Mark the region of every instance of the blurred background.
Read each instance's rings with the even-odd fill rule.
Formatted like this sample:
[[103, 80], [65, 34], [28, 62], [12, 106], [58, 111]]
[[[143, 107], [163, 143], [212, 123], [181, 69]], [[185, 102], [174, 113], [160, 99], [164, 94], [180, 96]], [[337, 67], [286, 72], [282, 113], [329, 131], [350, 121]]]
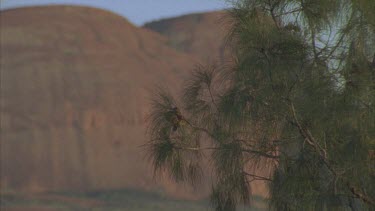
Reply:
[[125, 17], [132, 23], [139, 26], [147, 22], [164, 18], [168, 18], [192, 13], [212, 11], [221, 10], [229, 7], [231, 5], [224, 0], [202, 0], [204, 1], [196, 0], [183, 1], [167, 0], [158, 1], [152, 0], [121, 0], [123, 1], [115, 0], [1, 0], [1, 8], [3, 9], [16, 8], [30, 6], [34, 6], [57, 5], [55, 4], [64, 5], [73, 5], [94, 7], [104, 9]]
[[[186, 184], [176, 184], [165, 174], [155, 176], [143, 144], [147, 143], [147, 118], [151, 91], [158, 83], [167, 86], [177, 95], [184, 79], [196, 64], [225, 64], [229, 59], [228, 50], [225, 46], [225, 37], [229, 27], [225, 11], [231, 5], [222, 0], [194, 0], [186, 1], [164, 0], [160, 1], [148, 0], [76, 0], [1, 0], [1, 64], [1, 108], [1, 131], [0, 135], [1, 153], [1, 210], [31, 210], [35, 211], [76, 210], [209, 210], [207, 197], [212, 183], [207, 179], [196, 188]], [[255, 183], [253, 188], [255, 204], [254, 210], [264, 210], [263, 198], [267, 194], [262, 184]]]

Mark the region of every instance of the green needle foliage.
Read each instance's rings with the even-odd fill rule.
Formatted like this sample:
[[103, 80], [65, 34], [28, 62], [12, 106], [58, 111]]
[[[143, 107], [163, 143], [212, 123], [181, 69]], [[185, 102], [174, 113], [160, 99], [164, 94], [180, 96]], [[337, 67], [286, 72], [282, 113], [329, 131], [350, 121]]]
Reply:
[[[166, 91], [161, 89], [154, 94], [149, 126], [150, 141], [147, 146], [156, 171], [168, 171], [176, 181], [188, 181], [195, 184], [202, 175], [202, 168], [209, 168], [213, 171], [211, 203], [216, 210], [235, 210], [238, 204], [251, 202], [251, 181], [262, 180], [269, 185], [269, 210], [375, 210], [375, 14], [375, 1], [371, 0], [243, 0], [234, 2], [234, 8], [229, 10], [231, 27], [228, 42], [233, 50], [233, 61], [225, 67], [198, 66], [187, 82], [180, 97], [176, 100]], [[271, 174], [260, 174], [259, 168], [269, 169]]]

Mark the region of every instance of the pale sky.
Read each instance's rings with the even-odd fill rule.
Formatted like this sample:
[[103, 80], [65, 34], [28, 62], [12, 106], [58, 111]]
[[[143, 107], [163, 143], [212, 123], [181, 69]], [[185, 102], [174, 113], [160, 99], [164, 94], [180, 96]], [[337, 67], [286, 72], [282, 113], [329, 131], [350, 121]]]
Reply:
[[137, 25], [141, 25], [146, 22], [163, 18], [177, 16], [190, 13], [216, 10], [220, 10], [228, 7], [229, 4], [224, 0], [0, 0], [1, 10], [10, 8], [35, 5], [60, 4], [70, 4], [91, 6], [109, 10], [119, 14], [127, 18], [128, 20]]

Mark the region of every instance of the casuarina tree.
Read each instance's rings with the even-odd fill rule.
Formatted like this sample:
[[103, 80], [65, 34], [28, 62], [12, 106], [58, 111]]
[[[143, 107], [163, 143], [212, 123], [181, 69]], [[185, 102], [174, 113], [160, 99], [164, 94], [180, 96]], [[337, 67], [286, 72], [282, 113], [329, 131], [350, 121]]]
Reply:
[[[251, 181], [262, 180], [268, 184], [269, 209], [275, 210], [375, 210], [375, 7], [375, 1], [371, 0], [244, 0], [233, 2], [233, 8], [228, 10], [228, 18], [222, 23], [230, 23], [230, 31], [228, 35], [228, 46], [232, 51], [232, 59], [223, 67], [211, 65], [198, 65], [182, 88], [182, 93], [175, 98], [165, 89], [158, 89], [153, 98], [149, 124], [150, 141], [147, 145], [148, 152], [156, 171], [166, 171], [178, 182], [191, 182], [194, 186], [202, 175], [202, 168], [210, 168], [212, 173], [211, 205], [216, 210], [235, 210], [237, 205], [251, 202]], [[269, 174], [259, 173], [259, 167], [270, 170]]]

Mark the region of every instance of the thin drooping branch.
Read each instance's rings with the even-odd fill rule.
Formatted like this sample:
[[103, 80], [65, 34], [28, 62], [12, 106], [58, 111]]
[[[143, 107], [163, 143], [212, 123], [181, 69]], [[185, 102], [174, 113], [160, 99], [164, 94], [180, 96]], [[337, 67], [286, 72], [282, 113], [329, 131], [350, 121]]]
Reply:
[[312, 135], [310, 131], [306, 128], [301, 125], [297, 117], [294, 105], [292, 102], [289, 102], [290, 106], [294, 121], [296, 124], [300, 133], [305, 139], [307, 143], [315, 148], [317, 152], [321, 155], [324, 160], [327, 160], [327, 154], [326, 150], [321, 147]]
[[[315, 140], [312, 135], [310, 131], [302, 127], [297, 118], [296, 115], [295, 109], [293, 103], [291, 103], [291, 108], [293, 116], [294, 119], [301, 134], [310, 145], [313, 146], [321, 157], [324, 164], [332, 173], [335, 180], [338, 174], [333, 167], [332, 167], [327, 158], [327, 154], [326, 150], [322, 149]], [[363, 193], [361, 192], [353, 186], [348, 183], [348, 185], [352, 194], [356, 197], [360, 199], [364, 202], [373, 205], [375, 205], [375, 204], [374, 200], [367, 196]]]
[[244, 172], [244, 174], [250, 177], [252, 177], [252, 180], [259, 180], [272, 181], [272, 179], [265, 177], [253, 174], [246, 172]]
[[214, 147], [186, 147], [178, 146], [174, 146], [175, 149], [181, 150], [196, 151], [214, 150], [218, 150], [220, 148]]
[[364, 202], [368, 204], [375, 205], [375, 200], [373, 199], [372, 199], [361, 192], [353, 186], [348, 183], [348, 186], [351, 192], [355, 197], [360, 199]]
[[[172, 146], [176, 149], [181, 150], [197, 151], [214, 150], [219, 150], [223, 148], [218, 147], [190, 147], [176, 146]], [[277, 156], [265, 153], [261, 151], [246, 149], [241, 149], [242, 152], [254, 154], [268, 158], [274, 159], [278, 159], [280, 157], [278, 156]]]
[[[204, 133], [210, 137], [211, 138], [215, 140], [216, 137], [208, 130], [205, 128], [194, 125], [189, 121], [185, 119], [183, 120], [193, 129]], [[280, 157], [278, 156], [277, 156], [265, 153], [266, 152], [245, 148], [247, 149], [242, 149], [243, 152], [255, 154], [261, 156], [268, 158], [277, 159]], [[190, 150], [198, 151], [205, 150], [216, 150], [220, 148], [205, 148], [187, 147], [177, 147], [177, 149]]]
[[317, 64], [318, 58], [317, 48], [316, 43], [316, 39], [315, 41], [316, 37], [315, 30], [314, 28], [311, 28], [311, 41], [314, 57], [314, 64]]
[[260, 151], [249, 149], [244, 149], [241, 151], [248, 153], [254, 154], [268, 158], [275, 159], [279, 159], [280, 157], [278, 156], [269, 154], [262, 151]]
[[194, 125], [189, 121], [185, 119], [184, 120], [192, 129], [203, 132], [204, 133], [210, 137], [212, 138], [216, 138], [215, 137], [210, 131], [205, 128]]
[[212, 103], [216, 109], [216, 111], [219, 111], [219, 109], [215, 100], [212, 93], [210, 84], [207, 84], [207, 88], [211, 99]]
[[302, 7], [301, 9], [300, 7], [283, 13], [281, 13], [277, 15], [275, 15], [275, 17], [279, 17], [287, 15], [298, 12], [301, 12], [302, 11]]
[[270, 0], [268, 2], [268, 3], [270, 7], [269, 11], [270, 11], [271, 16], [274, 23], [278, 30], [279, 28], [280, 30], [280, 25], [279, 21], [278, 21], [276, 16], [274, 12], [275, 8], [280, 4], [280, 1], [278, 1], [273, 4], [272, 4]]

